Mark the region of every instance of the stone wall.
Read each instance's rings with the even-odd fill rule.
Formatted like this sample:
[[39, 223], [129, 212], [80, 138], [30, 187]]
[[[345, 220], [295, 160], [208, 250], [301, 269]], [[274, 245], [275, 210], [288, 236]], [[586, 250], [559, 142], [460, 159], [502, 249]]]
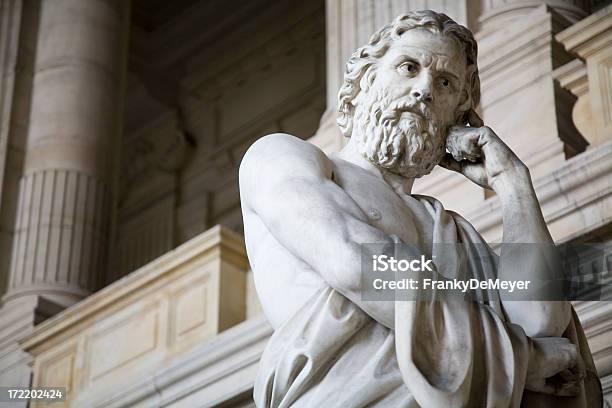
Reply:
[[[150, 84], [143, 84], [142, 76], [133, 78], [128, 93], [126, 112], [126, 135], [124, 143], [123, 173], [116, 236], [116, 264], [110, 270], [109, 282], [128, 272], [214, 225], [221, 224], [237, 231], [242, 230], [237, 178], [238, 165], [246, 149], [258, 138], [269, 133], [283, 131], [305, 139], [314, 134], [325, 106], [324, 4], [318, 1], [294, 3], [282, 1], [270, 5], [267, 11], [236, 23], [233, 29], [221, 32], [213, 44], [207, 43], [189, 53], [180, 63], [183, 72], [176, 79], [176, 105], [160, 104], [152, 94]], [[134, 125], [137, 115], [146, 117]]]

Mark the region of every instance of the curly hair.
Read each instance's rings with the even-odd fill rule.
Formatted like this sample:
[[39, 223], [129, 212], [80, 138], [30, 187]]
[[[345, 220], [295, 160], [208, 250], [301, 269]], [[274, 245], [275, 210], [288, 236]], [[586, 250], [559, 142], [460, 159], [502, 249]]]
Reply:
[[471, 108], [476, 108], [480, 100], [480, 82], [477, 64], [477, 44], [471, 32], [465, 27], [457, 23], [446, 15], [429, 10], [411, 12], [398, 16], [393, 22], [384, 26], [371, 36], [368, 44], [356, 50], [347, 62], [343, 85], [341, 87], [338, 95], [339, 103], [338, 107], [339, 115], [337, 122], [344, 136], [350, 137], [352, 133], [354, 109], [353, 101], [362, 89], [367, 90], [372, 84], [376, 76], [376, 63], [387, 52], [393, 41], [399, 39], [402, 34], [408, 30], [421, 27], [457, 39], [466, 56], [467, 71], [466, 76], [468, 104], [468, 109], [456, 112], [455, 116], [457, 123], [463, 124], [467, 123], [467, 113]]

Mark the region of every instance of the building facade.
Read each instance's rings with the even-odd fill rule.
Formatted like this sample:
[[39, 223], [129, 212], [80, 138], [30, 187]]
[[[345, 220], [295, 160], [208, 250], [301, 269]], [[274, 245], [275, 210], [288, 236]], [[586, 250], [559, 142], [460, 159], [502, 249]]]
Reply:
[[[336, 98], [348, 56], [378, 28], [406, 10], [429, 9], [445, 13], [474, 32], [479, 45], [479, 67], [482, 87], [481, 116], [528, 166], [551, 234], [558, 243], [598, 243], [607, 255], [612, 245], [612, 6], [604, 0], [306, 0], [201, 1], [197, 0], [5, 0], [0, 3], [0, 361], [0, 386], [65, 386], [69, 395], [63, 406], [102, 407], [200, 406], [231, 407], [252, 406], [251, 394], [259, 357], [272, 330], [260, 311], [244, 247], [237, 177], [241, 156], [259, 136], [282, 131], [311, 141], [330, 154], [345, 144], [336, 125]], [[467, 218], [489, 242], [501, 242], [501, 212], [498, 198], [455, 174], [438, 168], [415, 184], [415, 192], [432, 195]], [[586, 332], [606, 396], [612, 401], [612, 303], [586, 300], [573, 302]], [[588, 266], [592, 279], [612, 279], [612, 254]]]

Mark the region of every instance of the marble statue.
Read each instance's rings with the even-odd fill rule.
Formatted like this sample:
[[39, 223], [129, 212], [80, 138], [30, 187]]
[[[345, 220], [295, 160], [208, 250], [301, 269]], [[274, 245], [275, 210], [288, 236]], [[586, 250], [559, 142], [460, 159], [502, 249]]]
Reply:
[[[339, 128], [350, 141], [338, 154], [328, 156], [312, 144], [287, 134], [271, 134], [255, 142], [247, 152], [240, 166], [240, 187], [247, 249], [263, 311], [276, 331], [263, 354], [253, 396], [258, 407], [596, 407], [602, 404], [601, 388], [582, 328], [569, 302], [540, 300], [520, 301], [493, 300], [476, 302], [447, 298], [441, 293], [419, 301], [363, 301], [360, 290], [360, 243], [410, 243], [431, 257], [435, 243], [486, 244], [476, 230], [460, 215], [445, 210], [435, 198], [410, 194], [414, 179], [428, 174], [437, 165], [459, 173], [480, 186], [495, 191], [503, 207], [503, 243], [552, 243], [526, 166], [475, 113], [480, 97], [476, 43], [471, 32], [445, 15], [428, 10], [401, 15], [378, 31], [350, 57], [339, 96]], [[552, 278], [550, 268], [538, 267], [538, 259], [505, 259], [492, 253], [486, 266], [509, 278]], [[438, 272], [444, 276], [445, 267], [438, 265]], [[503, 268], [511, 261], [513, 268]]]

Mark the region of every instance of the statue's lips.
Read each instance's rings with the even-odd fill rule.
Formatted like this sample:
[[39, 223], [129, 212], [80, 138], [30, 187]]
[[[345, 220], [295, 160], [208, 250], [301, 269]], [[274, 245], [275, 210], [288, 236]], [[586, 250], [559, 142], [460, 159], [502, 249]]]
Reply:
[[410, 113], [419, 117], [424, 120], [429, 120], [429, 118], [427, 117], [422, 113], [417, 110], [413, 109], [404, 109], [395, 111], [400, 113], [400, 116], [405, 113]]
[[426, 107], [420, 108], [413, 103], [400, 103], [393, 107], [393, 112], [397, 112], [398, 116], [404, 113], [410, 113], [416, 115], [425, 120], [431, 120], [431, 116], [427, 112]]

